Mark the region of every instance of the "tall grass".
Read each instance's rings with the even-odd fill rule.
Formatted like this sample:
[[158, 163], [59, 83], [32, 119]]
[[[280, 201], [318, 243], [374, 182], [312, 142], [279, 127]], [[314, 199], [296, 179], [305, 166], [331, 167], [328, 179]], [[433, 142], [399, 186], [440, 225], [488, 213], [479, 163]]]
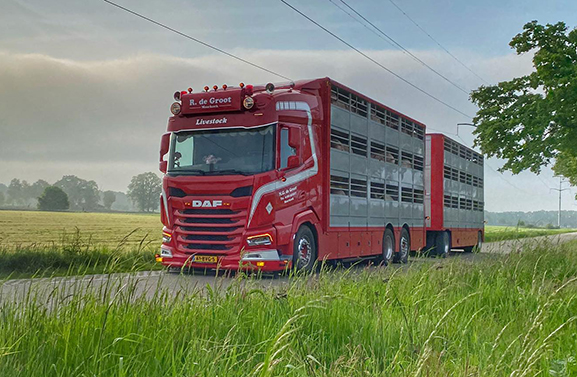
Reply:
[[[84, 236], [77, 227], [73, 233], [62, 232], [59, 242], [27, 245], [4, 245], [0, 243], [0, 278], [16, 278], [36, 276], [75, 275], [148, 270], [160, 267], [154, 263], [154, 253], [157, 252], [158, 244], [150, 242], [145, 235], [136, 245], [132, 239], [135, 230], [127, 234], [114, 246], [102, 245], [94, 243], [90, 235]], [[126, 241], [130, 239], [130, 244]]]
[[544, 247], [473, 263], [461, 258], [435, 263], [415, 263], [404, 269], [380, 268], [342, 270], [292, 278], [285, 285], [272, 289], [260, 289], [258, 284], [240, 274], [227, 289], [207, 286], [202, 289], [175, 292], [158, 287], [152, 296], [140, 295], [136, 280], [116, 280], [113, 276], [103, 285], [92, 289], [80, 288], [33, 290], [20, 301], [2, 297], [0, 316], [0, 376], [490, 376], [576, 376], [577, 244], [573, 243], [550, 248]]

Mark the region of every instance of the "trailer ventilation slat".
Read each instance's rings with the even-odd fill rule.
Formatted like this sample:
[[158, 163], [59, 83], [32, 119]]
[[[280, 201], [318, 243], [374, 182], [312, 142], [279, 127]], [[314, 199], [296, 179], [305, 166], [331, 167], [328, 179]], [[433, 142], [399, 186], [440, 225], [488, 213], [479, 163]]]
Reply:
[[370, 149], [371, 153], [370, 157], [379, 161], [385, 162], [385, 145], [372, 141], [371, 142], [371, 147]]
[[371, 181], [370, 186], [370, 193], [371, 191], [370, 197], [373, 199], [380, 199], [384, 200], [385, 198], [385, 185], [384, 183], [374, 182]]
[[398, 148], [389, 145], [385, 145], [385, 161], [389, 163], [391, 163], [397, 165], [399, 160], [399, 152]]
[[331, 127], [331, 148], [342, 151], [347, 152], [349, 152], [349, 134], [345, 132], [341, 131], [338, 130], [333, 127]]
[[351, 196], [358, 197], [366, 198], [367, 196], [367, 181], [365, 180], [355, 179], [351, 179], [351, 186], [350, 190]]
[[347, 177], [343, 177], [334, 175], [330, 175], [330, 192], [331, 194], [348, 196], [349, 194], [349, 181]]
[[354, 135], [351, 135], [351, 147], [352, 153], [365, 157], [367, 156], [367, 140], [366, 138]]
[[399, 198], [399, 188], [397, 185], [387, 184], [386, 185], [386, 193], [385, 200], [389, 201], [393, 201], [397, 202]]

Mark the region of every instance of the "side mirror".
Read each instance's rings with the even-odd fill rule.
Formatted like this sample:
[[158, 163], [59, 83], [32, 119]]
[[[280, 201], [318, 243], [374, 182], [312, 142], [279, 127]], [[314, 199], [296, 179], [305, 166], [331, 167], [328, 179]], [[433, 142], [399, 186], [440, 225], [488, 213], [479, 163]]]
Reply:
[[[297, 150], [297, 152], [300, 148], [301, 142], [301, 129], [296, 127], [292, 127], [290, 128], [289, 129], [289, 138], [288, 142], [289, 146]], [[298, 151], [297, 154], [298, 156]]]
[[164, 161], [164, 157], [169, 151], [170, 143], [170, 139], [171, 133], [167, 133], [162, 135], [160, 149], [159, 165], [159, 169], [162, 173], [166, 173], [167, 169], [168, 163], [167, 161]]
[[159, 165], [159, 169], [162, 173], [166, 174], [168, 165], [168, 161], [160, 161]]
[[286, 169], [292, 169], [297, 167], [300, 166], [300, 157], [295, 155], [291, 156], [289, 156], [287, 161], [287, 165]]

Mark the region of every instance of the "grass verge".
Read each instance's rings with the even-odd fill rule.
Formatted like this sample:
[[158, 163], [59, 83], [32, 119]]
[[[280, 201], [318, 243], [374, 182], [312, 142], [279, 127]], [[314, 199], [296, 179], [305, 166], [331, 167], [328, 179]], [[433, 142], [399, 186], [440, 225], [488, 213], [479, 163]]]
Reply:
[[414, 263], [403, 269], [389, 268], [327, 272], [294, 278], [280, 288], [261, 290], [241, 275], [226, 289], [210, 288], [173, 292], [160, 289], [146, 297], [138, 294], [137, 281], [118, 281], [113, 277], [95, 289], [51, 286], [44, 293], [37, 289], [16, 301], [3, 298], [0, 325], [0, 376], [141, 376], [493, 376], [576, 375], [577, 334], [577, 244], [573, 242], [555, 247], [545, 245], [506, 256], [487, 258], [475, 263], [459, 258], [431, 263]]

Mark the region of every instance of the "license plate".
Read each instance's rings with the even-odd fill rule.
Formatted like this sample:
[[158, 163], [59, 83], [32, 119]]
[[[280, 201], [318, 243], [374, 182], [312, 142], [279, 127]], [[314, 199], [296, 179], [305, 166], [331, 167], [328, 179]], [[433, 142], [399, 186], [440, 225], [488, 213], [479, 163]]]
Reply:
[[216, 256], [209, 256], [199, 255], [195, 255], [193, 261], [193, 262], [200, 263], [217, 263], [218, 261], [218, 257]]

